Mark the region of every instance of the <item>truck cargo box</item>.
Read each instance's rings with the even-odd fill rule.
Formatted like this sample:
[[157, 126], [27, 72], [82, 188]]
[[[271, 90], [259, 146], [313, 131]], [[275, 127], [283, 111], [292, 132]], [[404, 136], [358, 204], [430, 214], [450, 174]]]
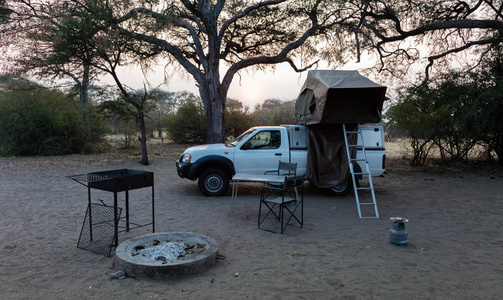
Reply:
[[383, 126], [371, 126], [367, 125], [365, 126], [361, 126], [362, 135], [358, 136], [358, 140], [357, 144], [360, 145], [362, 144], [362, 137], [363, 139], [363, 143], [367, 150], [385, 150]]
[[309, 131], [307, 127], [306, 126], [298, 125], [280, 125], [286, 127], [288, 130], [290, 149], [306, 149], [308, 148], [309, 138]]

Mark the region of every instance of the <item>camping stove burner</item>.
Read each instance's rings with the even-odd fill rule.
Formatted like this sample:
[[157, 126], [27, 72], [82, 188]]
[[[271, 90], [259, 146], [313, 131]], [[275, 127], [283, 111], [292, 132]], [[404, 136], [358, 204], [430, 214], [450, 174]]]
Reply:
[[141, 277], [172, 278], [184, 275], [197, 273], [205, 270], [215, 264], [218, 247], [216, 241], [206, 236], [192, 233], [174, 232], [176, 233], [165, 232], [145, 235], [130, 239], [120, 244], [116, 250], [116, 254], [115, 267], [124, 270], [127, 276], [136, 278]]

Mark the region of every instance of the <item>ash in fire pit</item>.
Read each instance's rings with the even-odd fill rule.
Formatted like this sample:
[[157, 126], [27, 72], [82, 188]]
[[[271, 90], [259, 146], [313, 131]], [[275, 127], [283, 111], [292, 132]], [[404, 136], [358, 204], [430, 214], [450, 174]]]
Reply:
[[166, 232], [145, 235], [130, 239], [120, 244], [116, 250], [116, 256], [115, 267], [124, 270], [127, 276], [134, 277], [147, 277], [172, 278], [188, 274], [192, 274], [203, 271], [215, 264], [218, 247], [216, 241], [206, 236], [192, 233], [173, 233]]
[[160, 261], [164, 264], [169, 261], [173, 261], [179, 259], [188, 255], [198, 254], [202, 252], [206, 249], [206, 244], [201, 244], [197, 243], [197, 247], [186, 242], [180, 241], [163, 241], [153, 240], [152, 242], [145, 245], [140, 245], [136, 246], [133, 250], [132, 256], [140, 255], [146, 258], [144, 260]]

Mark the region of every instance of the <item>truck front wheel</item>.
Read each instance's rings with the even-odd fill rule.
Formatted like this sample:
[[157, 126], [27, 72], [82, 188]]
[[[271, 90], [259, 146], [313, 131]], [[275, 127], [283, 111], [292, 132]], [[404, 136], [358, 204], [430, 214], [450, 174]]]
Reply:
[[327, 189], [327, 192], [332, 195], [337, 196], [344, 196], [349, 194], [353, 189], [353, 183], [351, 177], [349, 177], [346, 181], [334, 187], [330, 188]]
[[209, 168], [201, 173], [198, 180], [198, 186], [201, 192], [206, 196], [221, 196], [225, 194], [229, 186], [229, 175], [223, 170], [219, 168]]

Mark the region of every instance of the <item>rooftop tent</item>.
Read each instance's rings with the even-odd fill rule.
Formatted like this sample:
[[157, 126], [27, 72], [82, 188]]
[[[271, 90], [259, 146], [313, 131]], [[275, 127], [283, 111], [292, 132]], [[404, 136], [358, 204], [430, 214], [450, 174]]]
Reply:
[[385, 99], [386, 87], [377, 84], [355, 71], [315, 70], [309, 71], [306, 81], [296, 102], [296, 114], [298, 123], [303, 125], [326, 124], [337, 124], [378, 123], [381, 119], [382, 106]]
[[[336, 186], [347, 181], [350, 175], [342, 124], [349, 124], [349, 130], [355, 130], [356, 124], [367, 123], [378, 123], [381, 119], [382, 106], [385, 99], [386, 87], [377, 84], [355, 71], [315, 70], [317, 71], [309, 71], [306, 81], [296, 102], [296, 111], [297, 123], [309, 126], [309, 143], [306, 176], [311, 183], [320, 188], [328, 188]], [[352, 148], [350, 154], [351, 158], [356, 158], [356, 148]], [[355, 143], [357, 137], [355, 134], [350, 134], [349, 138]]]

